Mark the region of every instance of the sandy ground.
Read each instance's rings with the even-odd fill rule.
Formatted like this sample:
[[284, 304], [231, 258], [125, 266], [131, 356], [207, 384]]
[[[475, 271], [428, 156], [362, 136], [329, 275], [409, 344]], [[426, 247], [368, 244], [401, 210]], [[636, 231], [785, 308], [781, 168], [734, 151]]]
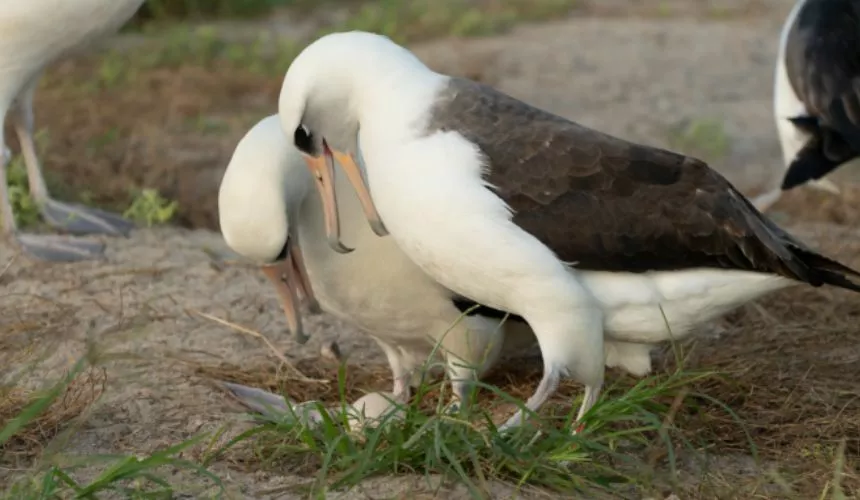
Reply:
[[[190, 139], [159, 154], [161, 145], [177, 141], [169, 119], [160, 128], [154, 117], [110, 149], [109, 169], [117, 176], [128, 172], [135, 183], [155, 185], [178, 198], [184, 209], [182, 223], [208, 228], [139, 230], [129, 239], [110, 239], [107, 262], [47, 266], [29, 260], [7, 243], [0, 244], [0, 331], [0, 365], [7, 369], [3, 378], [36, 388], [47, 378], [56, 378], [92, 345], [109, 358], [107, 390], [66, 445], [70, 453], [149, 452], [238, 419], [236, 406], [195, 372], [193, 363], [213, 365], [227, 362], [243, 368], [272, 362], [272, 352], [257, 339], [200, 316], [206, 313], [263, 333], [292, 361], [317, 362], [321, 343], [334, 340], [356, 360], [382, 362], [379, 350], [353, 329], [326, 316], [306, 320], [313, 339], [303, 347], [291, 342], [273, 291], [258, 272], [246, 267], [220, 264], [211, 257], [226, 248], [214, 228], [217, 185], [235, 142], [244, 130], [232, 123], [228, 134]], [[648, 144], [675, 147], [706, 159], [746, 192], [755, 193], [776, 171], [780, 156], [771, 109], [772, 73], [779, 29], [791, 2], [782, 2], [744, 16], [624, 16], [615, 11], [518, 29], [504, 36], [470, 40], [442, 40], [413, 47], [420, 56], [439, 70], [480, 78], [520, 98], [593, 127]], [[763, 364], [779, 367], [774, 392], [814, 391], [815, 371], [835, 364], [843, 382], [824, 406], [836, 410], [841, 401], [857, 397], [858, 330], [831, 317], [820, 320], [841, 330], [839, 340], [806, 343], [817, 305], [827, 305], [834, 316], [860, 317], [857, 299], [840, 292], [798, 291], [752, 306], [719, 325], [723, 328], [755, 330], [770, 317], [781, 317], [781, 302], [807, 302], [775, 336], [755, 338], [747, 352], [739, 342], [729, 350], [715, 337], [698, 347], [696, 362]], [[790, 195], [777, 208], [775, 218], [846, 263], [860, 266], [860, 235], [855, 229], [854, 190], [841, 199], [807, 192]], [[242, 97], [236, 103], [221, 95], [165, 104], [173, 109], [185, 105], [221, 116], [241, 107], [244, 126], [274, 111], [279, 80], [271, 79], [264, 86], [233, 88]], [[287, 473], [249, 472], [225, 462], [215, 466], [235, 498], [291, 498], [278, 487], [298, 480]], [[677, 142], [677, 126], [686, 122], [718, 122], [726, 135], [727, 147], [715, 150]], [[50, 121], [51, 148], [45, 160], [48, 170], [64, 171], [64, 147], [77, 148], [73, 114]], [[408, 479], [373, 481], [366, 492], [353, 492], [355, 498], [395, 497], [398, 491], [426, 490]], [[860, 433], [856, 422], [833, 432], [849, 439], [848, 455], [857, 457]], [[57, 110], [59, 95], [48, 88], [39, 103], [40, 117]], [[94, 179], [107, 165], [96, 158], [92, 163], [71, 166], [79, 174]], [[90, 124], [110, 123], [111, 117], [100, 118], [93, 102], [67, 102], [72, 110], [85, 106], [95, 117]], [[97, 194], [115, 189], [122, 181], [114, 179], [89, 188]], [[155, 107], [150, 96], [140, 95], [132, 105]], [[36, 357], [42, 359], [36, 373], [22, 368]], [[753, 474], [743, 460], [725, 466]], [[801, 414], [790, 417], [800, 423], [821, 417]], [[749, 418], [761, 418], [742, 397]], [[165, 85], [150, 87], [157, 96], [167, 91]], [[162, 173], [147, 170], [157, 163]], [[169, 73], [158, 77], [169, 83]]]

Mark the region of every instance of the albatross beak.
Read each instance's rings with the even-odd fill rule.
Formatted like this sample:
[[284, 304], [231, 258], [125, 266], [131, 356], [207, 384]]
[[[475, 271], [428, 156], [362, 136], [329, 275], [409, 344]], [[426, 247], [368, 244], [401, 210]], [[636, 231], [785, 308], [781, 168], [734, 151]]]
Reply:
[[389, 234], [382, 221], [376, 209], [360, 170], [352, 156], [336, 151], [332, 151], [333, 156], [340, 164], [357, 193], [364, 212], [373, 231], [379, 236], [385, 236]]
[[300, 249], [291, 242], [288, 242], [287, 255], [283, 261], [272, 264], [262, 266], [262, 271], [273, 284], [281, 300], [283, 310], [287, 320], [288, 326], [298, 344], [305, 344], [309, 338], [304, 332], [300, 314], [298, 308], [299, 294], [305, 299], [311, 313], [318, 314], [321, 310], [313, 292], [304, 264], [303, 258]]
[[326, 145], [324, 154], [317, 158], [305, 156], [305, 160], [313, 176], [323, 204], [325, 228], [329, 245], [337, 253], [346, 254], [355, 250], [344, 245], [340, 240], [339, 216], [334, 181], [334, 165], [331, 152]]

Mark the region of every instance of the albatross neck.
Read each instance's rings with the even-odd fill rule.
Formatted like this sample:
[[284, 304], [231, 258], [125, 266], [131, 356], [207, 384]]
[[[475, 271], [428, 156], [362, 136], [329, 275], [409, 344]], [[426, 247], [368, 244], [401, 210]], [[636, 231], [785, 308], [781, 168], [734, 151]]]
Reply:
[[448, 77], [435, 72], [423, 65], [401, 60], [394, 63], [382, 64], [378, 71], [366, 71], [358, 72], [353, 79], [354, 104], [352, 110], [364, 137], [368, 133], [381, 138], [377, 134], [381, 133], [389, 140], [407, 136], [413, 136], [426, 125], [426, 116], [436, 96], [447, 81]]

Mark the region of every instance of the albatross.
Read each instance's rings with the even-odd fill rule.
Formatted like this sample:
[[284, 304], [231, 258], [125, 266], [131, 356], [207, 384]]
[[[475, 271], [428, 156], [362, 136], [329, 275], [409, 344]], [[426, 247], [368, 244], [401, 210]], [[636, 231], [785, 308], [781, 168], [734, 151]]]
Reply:
[[[302, 295], [310, 312], [326, 311], [366, 333], [381, 347], [392, 370], [395, 397], [402, 402], [410, 397], [408, 382], [418, 383], [421, 368], [441, 338], [441, 351], [451, 353], [448, 370], [457, 400], [466, 396], [470, 379], [493, 368], [501, 358], [535, 345], [534, 335], [522, 318], [510, 315], [504, 323], [505, 313], [486, 308], [442, 288], [408, 258], [390, 238], [377, 238], [364, 219], [362, 204], [345, 177], [338, 175], [331, 186], [341, 207], [339, 223], [333, 211], [326, 212], [313, 187], [314, 182], [300, 153], [283, 134], [277, 114], [259, 120], [238, 142], [219, 186], [219, 225], [225, 241], [238, 255], [260, 264], [264, 273], [277, 290], [289, 328], [299, 343], [307, 342], [297, 304]], [[635, 376], [642, 376], [651, 370], [650, 346], [612, 338], [605, 343], [606, 366], [619, 368]], [[344, 239], [356, 250], [350, 251], [336, 238], [329, 241], [324, 221], [344, 227]], [[228, 388], [246, 403], [259, 398], [259, 390], [232, 385]], [[280, 400], [280, 395], [269, 395], [267, 401]]]
[[[531, 326], [543, 356], [543, 377], [525, 407], [536, 412], [555, 391], [562, 376], [569, 376], [586, 386], [577, 417], [578, 425], [599, 396], [604, 381], [603, 338], [618, 335], [648, 343], [684, 337], [696, 326], [766, 293], [800, 283], [818, 286], [827, 284], [859, 292], [856, 271], [807, 247], [760, 213], [732, 184], [702, 161], [662, 149], [636, 144], [593, 130], [513, 98], [489, 86], [435, 72], [406, 49], [381, 35], [355, 31], [325, 35], [307, 46], [287, 69], [278, 101], [282, 130], [306, 159], [328, 211], [338, 213], [331, 185], [336, 158], [359, 194], [371, 200], [366, 215], [382, 237], [388, 233], [407, 256], [446, 289], [486, 307], [520, 316]], [[520, 426], [527, 413], [521, 408], [499, 428], [506, 430]], [[328, 234], [336, 236], [337, 228], [328, 227]]]
[[779, 186], [754, 198], [753, 202], [759, 210], [765, 210], [778, 201], [783, 192], [805, 184], [811, 187], [838, 194], [839, 190], [835, 183], [824, 176], [860, 155], [860, 0], [799, 0], [786, 18], [781, 32], [774, 84], [774, 110], [784, 163]]
[[339, 175], [332, 186], [341, 204], [343, 239], [356, 250], [343, 255], [344, 247], [336, 243], [332, 249], [323, 226], [328, 215], [314, 189], [314, 182], [300, 154], [283, 135], [277, 114], [256, 123], [238, 143], [222, 178], [218, 201], [220, 229], [228, 246], [243, 257], [259, 264], [278, 292], [289, 327], [300, 343], [307, 341], [298, 307], [299, 298], [304, 297], [311, 312], [325, 311], [356, 327], [374, 339], [384, 352], [392, 370], [395, 397], [404, 403], [410, 396], [410, 386], [420, 379], [420, 369], [431, 355], [437, 342], [446, 359], [455, 397], [464, 402], [473, 378], [481, 375], [496, 364], [502, 352], [513, 353], [534, 345], [534, 336], [523, 321], [502, 321], [500, 312], [474, 309], [475, 304], [459, 297], [454, 298], [406, 257], [393, 241], [376, 237], [365, 220], [360, 201], [344, 177]]
[[[92, 208], [57, 201], [50, 196], [41, 169], [34, 141], [33, 97], [44, 68], [67, 54], [119, 29], [142, 6], [143, 0], [7, 0], [0, 9], [0, 86], [0, 124], [8, 118], [15, 130], [26, 166], [30, 192], [45, 221], [53, 227], [74, 234], [126, 235], [134, 228], [131, 223], [118, 215]], [[16, 225], [7, 185], [6, 169], [11, 155], [0, 136], [0, 151], [4, 152], [0, 171], [0, 211], [4, 233], [18, 241], [25, 251], [44, 260], [65, 262], [96, 258], [103, 254], [104, 244], [73, 237], [20, 233]]]

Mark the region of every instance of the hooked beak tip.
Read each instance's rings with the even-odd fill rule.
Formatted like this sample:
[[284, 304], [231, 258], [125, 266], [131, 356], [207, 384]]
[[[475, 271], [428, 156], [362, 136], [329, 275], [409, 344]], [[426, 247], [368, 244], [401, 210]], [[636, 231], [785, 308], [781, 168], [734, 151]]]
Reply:
[[374, 233], [381, 237], [389, 235], [389, 233], [383, 222], [380, 220], [375, 220], [370, 222], [371, 227]]
[[354, 249], [346, 246], [335, 236], [330, 237], [328, 242], [330, 247], [336, 252], [342, 254], [346, 254], [351, 253]]

